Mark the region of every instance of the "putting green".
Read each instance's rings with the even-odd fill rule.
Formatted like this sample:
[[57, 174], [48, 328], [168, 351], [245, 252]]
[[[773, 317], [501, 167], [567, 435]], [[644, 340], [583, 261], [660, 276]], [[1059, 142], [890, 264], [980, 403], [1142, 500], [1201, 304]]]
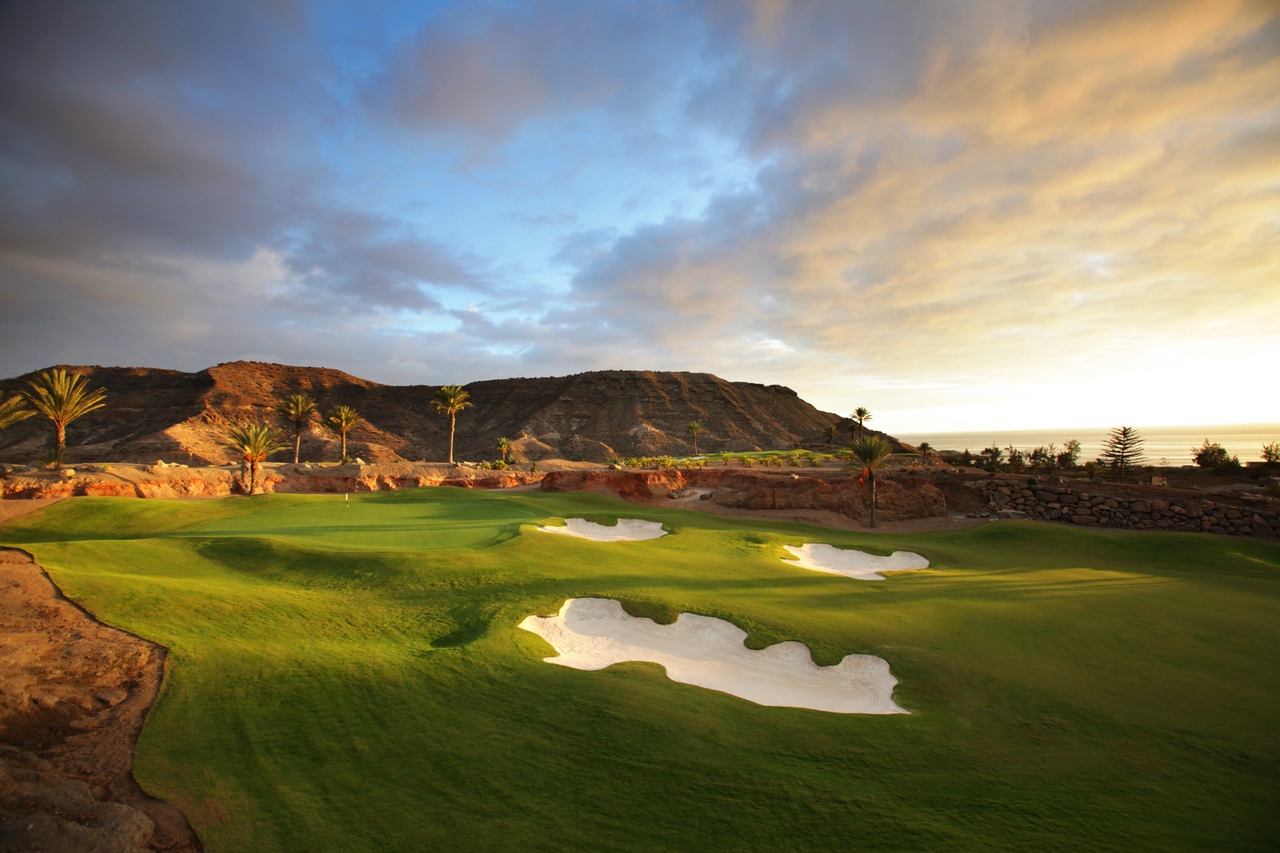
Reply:
[[213, 521], [187, 529], [180, 535], [207, 538], [268, 538], [318, 549], [341, 550], [416, 551], [476, 547], [495, 544], [517, 534], [519, 523], [540, 517], [537, 511], [515, 502], [494, 502], [479, 495], [442, 502], [413, 500], [414, 492], [399, 492], [387, 497], [364, 494], [353, 497], [344, 495], [292, 496], [288, 503], [266, 504], [257, 512]]
[[[169, 675], [138, 746], [135, 772], [144, 787], [185, 810], [210, 851], [343, 851], [560, 849], [1241, 850], [1269, 848], [1280, 809], [1280, 547], [1236, 538], [1095, 531], [1013, 522], [938, 534], [881, 536], [734, 520], [581, 494], [497, 493], [440, 488], [356, 496], [273, 496], [185, 502], [75, 499], [0, 526], [0, 542], [31, 550], [66, 592], [100, 618], [170, 647]], [[893, 699], [912, 714], [874, 717], [768, 707], [670, 680], [652, 664], [623, 664], [593, 673], [546, 665], [551, 646], [517, 626], [528, 614], [550, 615], [573, 597], [618, 598], [631, 614], [669, 622], [682, 610], [725, 619], [747, 631], [752, 649], [799, 639], [822, 665], [855, 653], [882, 656], [900, 681]], [[783, 546], [807, 543], [923, 554], [931, 568], [868, 583], [790, 566]], [[660, 521], [671, 534], [648, 542], [605, 543], [536, 533], [532, 527], [572, 516], [608, 524], [621, 517]]]

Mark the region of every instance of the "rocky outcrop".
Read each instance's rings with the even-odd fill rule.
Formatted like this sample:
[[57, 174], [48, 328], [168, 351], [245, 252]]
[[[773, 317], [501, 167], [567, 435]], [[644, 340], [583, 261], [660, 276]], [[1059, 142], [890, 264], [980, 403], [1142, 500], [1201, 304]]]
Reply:
[[145, 794], [132, 778], [133, 748], [163, 676], [166, 652], [163, 647], [102, 624], [65, 599], [28, 553], [0, 548], [0, 581], [6, 592], [0, 599], [0, 743], [0, 849], [16, 851], [196, 851], [202, 847], [181, 811]]
[[[701, 425], [700, 450], [740, 451], [779, 448], [821, 441], [824, 427], [838, 423], [846, 434], [848, 421], [819, 411], [783, 386], [727, 381], [706, 373], [635, 371], [598, 371], [569, 376], [481, 381], [464, 386], [475, 406], [458, 414], [455, 459], [494, 460], [498, 437], [508, 438], [518, 461], [559, 458], [600, 463], [614, 457], [686, 454], [693, 449], [685, 426], [696, 419]], [[66, 367], [87, 377], [91, 387], [107, 389], [106, 405], [69, 425], [67, 458], [68, 462], [144, 462], [161, 458], [203, 465], [233, 461], [225, 444], [228, 425], [246, 421], [286, 425], [274, 409], [285, 396], [300, 393], [312, 396], [324, 413], [340, 405], [352, 406], [364, 419], [348, 437], [351, 455], [379, 463], [445, 459], [449, 444], [449, 420], [433, 412], [429, 403], [436, 386], [387, 386], [329, 369], [236, 361], [194, 373], [146, 368]], [[48, 438], [48, 424], [33, 417], [0, 433], [0, 461], [27, 463], [42, 457]], [[314, 418], [302, 432], [301, 459], [332, 461], [340, 456], [337, 437]], [[23, 390], [33, 374], [0, 381], [0, 399]]]
[[626, 499], [643, 500], [669, 496], [690, 487], [686, 476], [693, 473], [670, 469], [650, 471], [594, 470], [550, 473], [541, 480], [541, 489], [545, 491], [587, 491], [608, 490]]
[[1280, 527], [1280, 501], [1243, 493], [1228, 499], [1160, 491], [1142, 492], [1120, 486], [1098, 483], [1080, 485], [1046, 481], [1037, 477], [983, 479], [967, 483], [969, 487], [980, 491], [988, 512], [996, 517], [1041, 519], [1095, 527], [1247, 535], [1272, 538]]
[[45, 853], [82, 853], [89, 850], [98, 853], [140, 853], [150, 849], [156, 826], [145, 814], [124, 804], [97, 800], [84, 782], [67, 778], [56, 772], [50, 763], [31, 753], [7, 746], [0, 746], [0, 849], [11, 851], [41, 851]]
[[[50, 472], [19, 472], [0, 480], [0, 498], [9, 499], [65, 498], [73, 496], [163, 498], [217, 497], [244, 493], [238, 469], [114, 465], [67, 470], [60, 476]], [[452, 486], [464, 488], [508, 488], [539, 483], [544, 474], [526, 471], [477, 469], [463, 466], [424, 466], [401, 463], [396, 465], [298, 466], [288, 465], [267, 467], [258, 477], [258, 493], [340, 493], [382, 491], [429, 486]]]

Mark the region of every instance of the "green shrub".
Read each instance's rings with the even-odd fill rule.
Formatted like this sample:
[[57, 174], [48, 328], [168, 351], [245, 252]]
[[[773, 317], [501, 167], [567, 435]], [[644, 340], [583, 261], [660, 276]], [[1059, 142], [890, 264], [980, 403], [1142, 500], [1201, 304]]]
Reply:
[[[1215, 442], [1211, 443], [1206, 437], [1201, 447], [1197, 449], [1193, 448], [1193, 460], [1198, 467], [1205, 468], [1220, 468], [1230, 464], [1231, 458], [1225, 448], [1220, 444]], [[1236, 459], [1236, 466], [1240, 465]]]

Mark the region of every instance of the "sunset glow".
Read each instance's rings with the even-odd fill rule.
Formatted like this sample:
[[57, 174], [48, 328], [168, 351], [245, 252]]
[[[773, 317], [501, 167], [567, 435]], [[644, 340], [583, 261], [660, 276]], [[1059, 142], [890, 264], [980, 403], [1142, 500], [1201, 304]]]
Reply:
[[197, 369], [236, 358], [333, 367], [379, 382], [440, 384], [611, 368], [705, 371], [733, 380], [786, 384], [827, 412], [870, 407], [880, 429], [907, 432], [1113, 424], [1276, 423], [1274, 368], [1280, 349], [1280, 10], [1275, 3], [1228, 0], [921, 4], [889, 2], [434, 2], [339, 8], [322, 4], [19, 2], [0, 7], [0, 370], [7, 377], [61, 362]]

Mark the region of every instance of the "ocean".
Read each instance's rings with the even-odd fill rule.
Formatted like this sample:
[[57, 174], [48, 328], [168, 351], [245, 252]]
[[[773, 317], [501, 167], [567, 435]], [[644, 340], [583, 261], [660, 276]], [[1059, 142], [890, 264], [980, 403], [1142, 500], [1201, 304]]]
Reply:
[[[1262, 445], [1280, 441], [1280, 424], [1255, 424], [1251, 425], [1231, 425], [1135, 427], [1140, 437], [1144, 439], [1142, 450], [1148, 464], [1163, 466], [1192, 465], [1194, 449], [1198, 449], [1206, 438], [1223, 446], [1229, 454], [1238, 456], [1242, 463], [1262, 460]], [[1066, 441], [1074, 439], [1082, 443], [1081, 462], [1097, 458], [1109, 433], [1109, 428], [1057, 429], [947, 433], [925, 433], [895, 434], [896, 438], [913, 446], [926, 441], [937, 450], [969, 450], [976, 454], [983, 449], [994, 445], [1003, 448], [1012, 446], [1023, 451], [1053, 443], [1059, 450]]]

